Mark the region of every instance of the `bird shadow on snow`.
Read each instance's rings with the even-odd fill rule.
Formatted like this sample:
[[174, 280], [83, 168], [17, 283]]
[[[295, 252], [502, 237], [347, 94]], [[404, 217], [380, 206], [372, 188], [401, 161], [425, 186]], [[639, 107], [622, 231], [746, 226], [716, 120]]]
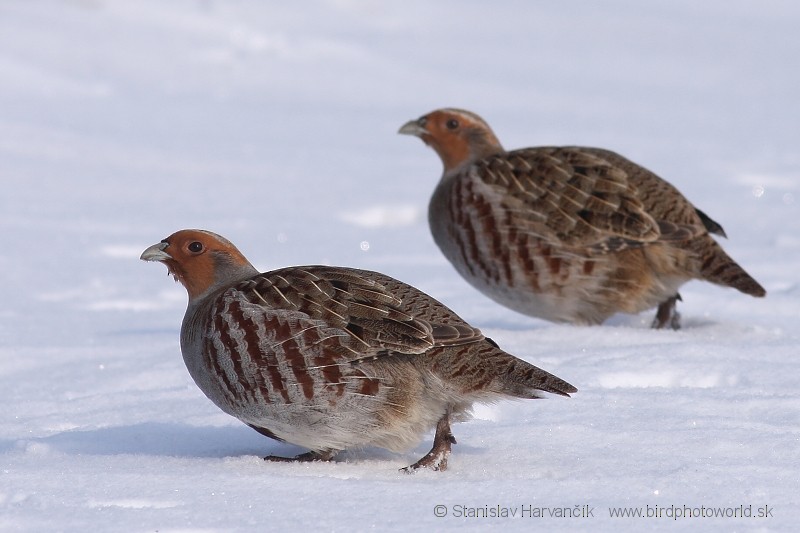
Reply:
[[[638, 315], [616, 314], [604, 321], [602, 326], [607, 326], [620, 328], [641, 329], [645, 330], [652, 329], [651, 324], [656, 314], [652, 312], [644, 312]], [[697, 329], [719, 324], [716, 321], [699, 316], [687, 315], [681, 315], [680, 329], [684, 330], [689, 329]], [[672, 328], [665, 328], [664, 331], [670, 331]]]
[[136, 454], [141, 455], [183, 457], [225, 457], [247, 455], [265, 456], [274, 453], [282, 453], [287, 446], [264, 437], [246, 427], [216, 426], [193, 426], [185, 424], [148, 422], [134, 425], [84, 430], [70, 430], [37, 440], [55, 451], [68, 454], [105, 455]]
[[[84, 430], [70, 430], [43, 438], [0, 442], [0, 453], [21, 449], [40, 454], [43, 449], [69, 455], [96, 455], [100, 456], [135, 455], [193, 458], [218, 458], [252, 456], [264, 457], [270, 455], [291, 457], [307, 451], [303, 448], [270, 439], [245, 426], [192, 426], [187, 424], [149, 422], [134, 425]], [[358, 462], [366, 460], [391, 461], [403, 461], [403, 455], [378, 448], [367, 447], [343, 451], [333, 461]], [[429, 443], [424, 441], [415, 450], [408, 452], [410, 457], [417, 453], [424, 454]], [[463, 446], [458, 449], [462, 453], [479, 453], [479, 449]]]
[[[527, 320], [510, 320], [506, 318], [496, 318], [483, 321], [477, 320], [473, 321], [483, 330], [497, 330], [519, 332], [531, 332], [540, 331], [554, 327], [595, 328], [607, 327], [640, 330], [650, 330], [655, 314], [645, 312], [637, 315], [616, 314], [604, 321], [601, 325], [591, 326], [575, 326], [550, 322], [539, 319], [525, 317]], [[703, 328], [719, 324], [719, 322], [701, 316], [681, 315], [681, 330], [687, 330]], [[672, 331], [669, 327], [664, 331]]]

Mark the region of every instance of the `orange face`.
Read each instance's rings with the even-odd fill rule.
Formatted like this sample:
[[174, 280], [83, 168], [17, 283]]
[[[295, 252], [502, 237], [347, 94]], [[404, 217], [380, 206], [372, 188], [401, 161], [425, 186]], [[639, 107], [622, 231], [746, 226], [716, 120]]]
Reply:
[[246, 258], [227, 240], [213, 233], [201, 230], [190, 229], [178, 231], [160, 242], [146, 249], [141, 256], [142, 260], [163, 262], [172, 275], [187, 289], [190, 299], [204, 293], [217, 282], [227, 267], [246, 266], [250, 265]]
[[503, 151], [502, 147], [489, 126], [483, 119], [471, 112], [457, 109], [439, 109], [407, 123], [400, 129], [399, 133], [414, 135], [419, 137], [436, 151], [444, 164], [445, 172], [457, 168], [466, 163]]

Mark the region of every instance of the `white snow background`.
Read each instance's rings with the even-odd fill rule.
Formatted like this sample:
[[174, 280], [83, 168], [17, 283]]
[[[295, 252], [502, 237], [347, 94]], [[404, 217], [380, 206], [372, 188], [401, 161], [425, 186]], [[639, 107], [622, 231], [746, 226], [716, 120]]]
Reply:
[[[0, 531], [365, 531], [513, 529], [791, 531], [800, 522], [800, 154], [800, 3], [788, 1], [430, 1], [376, 2], [345, 0], [303, 2], [108, 0], [0, 1], [0, 226], [2, 230], [0, 301]], [[380, 270], [434, 295], [515, 354], [577, 385], [574, 397], [510, 402], [476, 408], [474, 420], [453, 426], [457, 441], [447, 472], [398, 473], [430, 448], [432, 435], [404, 455], [373, 448], [349, 451], [326, 464], [269, 464], [261, 456], [304, 451], [266, 439], [218, 410], [197, 389], [183, 366], [177, 339], [187, 294], [157, 265], [138, 261], [140, 251], [181, 228], [208, 228], [229, 238], [262, 270], [317, 262]], [[486, 118], [507, 148], [555, 144], [583, 144], [614, 149], [660, 174], [727, 229], [725, 249], [769, 290], [764, 300], [698, 281], [683, 286], [682, 331], [651, 331], [652, 312], [614, 318], [600, 328], [556, 325], [515, 314], [491, 302], [462, 281], [432, 243], [425, 208], [442, 168], [437, 156], [417, 139], [395, 134], [403, 122], [445, 105], [471, 109]], [[770, 510], [766, 518], [671, 518], [683, 506]], [[663, 510], [661, 518], [610, 518], [608, 508], [628, 506]], [[595, 515], [585, 518], [531, 517], [585, 506]], [[479, 517], [499, 508], [516, 511], [516, 518]]]

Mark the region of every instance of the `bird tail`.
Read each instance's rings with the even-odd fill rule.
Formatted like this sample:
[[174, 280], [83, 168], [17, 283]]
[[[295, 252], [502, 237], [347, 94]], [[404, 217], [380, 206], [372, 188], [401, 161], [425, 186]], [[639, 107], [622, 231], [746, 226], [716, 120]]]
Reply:
[[502, 350], [491, 339], [485, 338], [467, 345], [447, 347], [427, 355], [424, 364], [426, 368], [468, 397], [473, 401], [481, 397], [499, 395], [530, 399], [543, 397], [542, 392], [566, 396], [578, 391], [575, 387], [563, 380]]
[[[496, 372], [492, 389], [499, 393], [521, 398], [542, 398], [541, 391], [568, 397], [572, 393], [577, 392], [577, 388], [560, 378], [525, 361], [505, 352], [498, 347], [487, 357], [493, 359], [492, 366]], [[496, 347], [493, 341], [487, 339], [492, 345]]]
[[734, 288], [746, 294], [756, 297], [762, 297], [766, 295], [766, 290], [737, 263], [710, 237], [706, 236], [706, 239], [699, 239], [695, 242], [699, 241], [700, 273], [702, 278], [713, 283]]
[[577, 388], [564, 380], [552, 374], [515, 357], [508, 367], [508, 372], [497, 379], [502, 393], [519, 398], [542, 398], [541, 391], [568, 397], [572, 393], [577, 392]]

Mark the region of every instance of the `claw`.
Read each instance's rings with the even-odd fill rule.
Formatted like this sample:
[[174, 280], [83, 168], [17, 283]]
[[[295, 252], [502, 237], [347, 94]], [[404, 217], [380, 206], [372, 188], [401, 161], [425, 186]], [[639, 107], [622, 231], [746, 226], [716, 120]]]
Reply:
[[449, 413], [447, 413], [438, 421], [432, 449], [424, 456], [419, 460], [413, 464], [399, 470], [405, 473], [413, 473], [420, 468], [429, 468], [435, 471], [443, 471], [447, 469], [447, 461], [452, 448], [450, 446], [457, 443], [455, 437], [452, 435], [449, 422]]
[[334, 451], [330, 451], [318, 452], [311, 451], [292, 457], [270, 456], [264, 457], [264, 461], [277, 462], [317, 462], [330, 461], [335, 456], [336, 452]]
[[680, 294], [676, 294], [663, 302], [659, 305], [654, 319], [651, 325], [652, 329], [662, 329], [668, 324], [671, 329], [676, 330], [680, 329], [680, 315], [676, 309], [676, 305], [677, 301], [682, 300]]

